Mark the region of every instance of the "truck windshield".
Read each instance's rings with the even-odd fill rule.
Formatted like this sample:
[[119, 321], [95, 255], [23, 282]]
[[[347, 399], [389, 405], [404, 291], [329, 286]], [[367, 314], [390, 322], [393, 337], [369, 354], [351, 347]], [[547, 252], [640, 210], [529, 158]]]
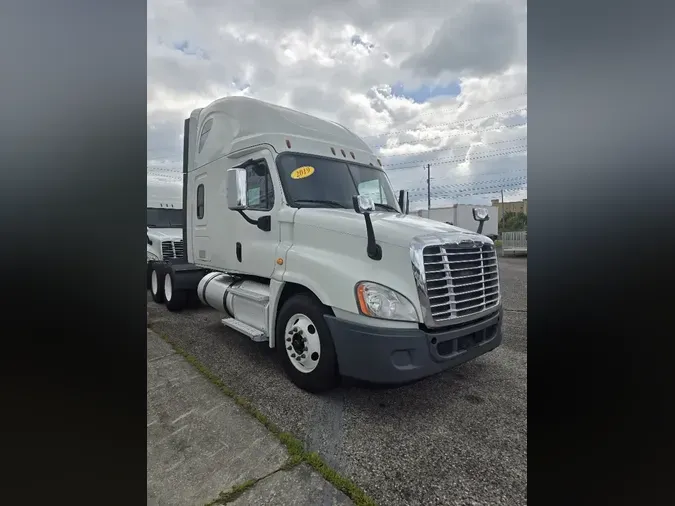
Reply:
[[378, 211], [401, 212], [388, 178], [383, 170], [370, 166], [349, 163], [345, 161], [326, 159], [309, 155], [283, 154], [278, 158], [278, 168], [289, 205], [295, 207], [324, 207], [353, 209], [352, 198], [356, 194], [372, 196]]
[[180, 209], [146, 208], [147, 226], [150, 228], [181, 228], [183, 225], [183, 211]]

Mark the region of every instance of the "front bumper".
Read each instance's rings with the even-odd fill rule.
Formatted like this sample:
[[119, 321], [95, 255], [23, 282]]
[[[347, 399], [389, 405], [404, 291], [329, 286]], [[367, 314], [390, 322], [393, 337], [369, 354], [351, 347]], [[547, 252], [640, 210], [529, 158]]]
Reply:
[[473, 359], [498, 347], [502, 340], [502, 327], [503, 313], [501, 307], [494, 312], [474, 321], [437, 331], [428, 332], [420, 329], [402, 329], [367, 326], [343, 320], [327, 315], [326, 320], [331, 332], [335, 346], [340, 374], [344, 376], [375, 383], [390, 384], [404, 383], [424, 378]]

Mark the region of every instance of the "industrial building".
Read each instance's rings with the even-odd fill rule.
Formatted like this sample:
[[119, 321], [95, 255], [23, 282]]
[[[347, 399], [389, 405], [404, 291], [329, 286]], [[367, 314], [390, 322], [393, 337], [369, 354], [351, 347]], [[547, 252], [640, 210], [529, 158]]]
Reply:
[[509, 213], [521, 213], [527, 215], [527, 200], [526, 198], [521, 201], [507, 202], [502, 203], [499, 199], [492, 199], [492, 206], [497, 208], [497, 221], [501, 221], [504, 212]]

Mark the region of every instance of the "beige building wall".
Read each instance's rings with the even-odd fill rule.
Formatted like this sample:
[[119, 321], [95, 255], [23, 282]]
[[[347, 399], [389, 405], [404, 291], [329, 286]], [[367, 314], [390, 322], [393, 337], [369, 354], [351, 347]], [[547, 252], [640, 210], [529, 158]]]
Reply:
[[503, 212], [523, 213], [523, 214], [527, 215], [527, 199], [523, 199], [522, 201], [512, 202], [504, 202], [502, 207], [502, 202], [498, 199], [492, 199], [492, 205], [498, 208], [498, 221], [502, 219]]

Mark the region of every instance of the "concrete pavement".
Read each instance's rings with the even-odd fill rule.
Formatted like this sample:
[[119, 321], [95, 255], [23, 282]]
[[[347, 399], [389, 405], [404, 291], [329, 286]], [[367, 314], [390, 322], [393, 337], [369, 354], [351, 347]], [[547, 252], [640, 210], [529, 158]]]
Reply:
[[[254, 505], [352, 505], [352, 501], [304, 462], [292, 467], [287, 449], [265, 426], [245, 411], [155, 333], [148, 328], [147, 338], [147, 504], [159, 506], [220, 504]], [[229, 493], [234, 488], [240, 492], [235, 498]]]

